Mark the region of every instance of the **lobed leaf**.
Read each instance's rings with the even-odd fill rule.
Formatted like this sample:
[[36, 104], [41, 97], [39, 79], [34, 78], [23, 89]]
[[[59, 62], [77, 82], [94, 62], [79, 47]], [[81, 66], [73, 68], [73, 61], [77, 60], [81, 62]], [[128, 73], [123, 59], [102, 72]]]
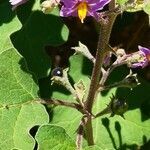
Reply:
[[35, 141], [31, 135], [29, 134], [31, 128], [38, 125], [44, 124], [48, 122], [49, 118], [45, 109], [43, 105], [39, 104], [35, 99], [38, 98], [38, 89], [37, 82], [34, 82], [34, 81], [26, 66], [25, 60], [17, 53], [16, 52], [14, 48], [11, 48], [7, 50], [0, 54], [0, 111], [0, 145], [1, 149], [9, 150], [12, 149], [18, 149], [27, 150], [33, 149], [35, 145]]

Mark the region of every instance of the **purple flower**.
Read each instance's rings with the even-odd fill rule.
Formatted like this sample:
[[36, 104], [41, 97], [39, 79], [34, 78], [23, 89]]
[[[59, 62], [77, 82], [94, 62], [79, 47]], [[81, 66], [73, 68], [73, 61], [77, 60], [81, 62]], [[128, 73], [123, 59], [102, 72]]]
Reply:
[[20, 5], [25, 3], [26, 2], [28, 1], [26, 0], [9, 0], [9, 1], [13, 7], [12, 6], [13, 11], [15, 9]]
[[101, 10], [102, 10], [104, 6], [110, 2], [112, 0], [61, 0], [63, 4], [63, 5], [60, 12], [60, 16], [66, 17], [71, 16], [78, 16], [83, 24], [85, 18], [87, 17], [85, 16], [92, 16], [96, 18], [98, 18], [96, 11]]
[[138, 46], [139, 50], [140, 51], [127, 55], [127, 59], [129, 67], [134, 68], [141, 67], [143, 68], [149, 65], [150, 61], [150, 49], [140, 46]]

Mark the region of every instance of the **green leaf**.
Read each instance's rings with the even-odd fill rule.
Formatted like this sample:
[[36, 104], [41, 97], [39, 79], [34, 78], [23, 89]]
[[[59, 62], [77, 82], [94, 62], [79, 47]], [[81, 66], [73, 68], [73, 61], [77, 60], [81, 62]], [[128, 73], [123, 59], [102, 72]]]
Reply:
[[[143, 139], [146, 137], [148, 140], [150, 136], [150, 131], [149, 127], [150, 125], [150, 121], [145, 113], [142, 112], [141, 108], [147, 101], [150, 98], [148, 94], [150, 87], [149, 83], [143, 83], [132, 91], [125, 89], [119, 89], [115, 88], [106, 93], [102, 93], [102, 95], [98, 95], [98, 97], [94, 105], [93, 110], [94, 114], [106, 108], [110, 101], [112, 94], [116, 95], [120, 98], [126, 98], [129, 104], [129, 110], [125, 114], [125, 119], [119, 116], [110, 117], [110, 115], [105, 115], [99, 118], [94, 119], [93, 123], [94, 133], [94, 141], [98, 148], [105, 149], [121, 149], [134, 148], [138, 145], [139, 146], [144, 144]], [[75, 140], [76, 134], [76, 130], [78, 127], [81, 118], [81, 114], [77, 111], [69, 108], [63, 108], [58, 106], [54, 110], [54, 114], [53, 118], [52, 123], [63, 127], [70, 136]], [[88, 74], [91, 74], [90, 63], [80, 55], [76, 55], [71, 57], [70, 62], [70, 70], [69, 74], [73, 80], [77, 82], [81, 79], [87, 86], [89, 83]], [[57, 93], [57, 97], [60, 99], [62, 98], [62, 94]], [[84, 140], [84, 148], [88, 145]], [[70, 99], [69, 96], [66, 95], [66, 99]], [[116, 74], [113, 73], [114, 78], [116, 78]], [[80, 64], [83, 67], [79, 67], [79, 62]], [[117, 70], [117, 77], [119, 75]], [[145, 120], [142, 119], [145, 118]]]
[[135, 12], [138, 11], [143, 10], [147, 13], [149, 14], [149, 2], [148, 1], [150, 0], [117, 0], [118, 5], [119, 3], [124, 9], [125, 7], [125, 11], [131, 12]]
[[[101, 145], [104, 148], [124, 149], [129, 147], [132, 146], [137, 145], [139, 146], [143, 144], [143, 138], [146, 136], [148, 139], [150, 136], [150, 129], [149, 131], [150, 120], [148, 120], [142, 121], [142, 116], [140, 108], [135, 108], [137, 109], [130, 110], [133, 106], [129, 104], [129, 109], [124, 115], [125, 119], [119, 116], [110, 117], [110, 114], [101, 117], [96, 119], [93, 123], [94, 128], [96, 129], [95, 132], [95, 140], [97, 145]], [[104, 109], [110, 101], [110, 96], [111, 98], [112, 94], [119, 93], [115, 90], [117, 89], [113, 89], [109, 91], [106, 96], [99, 96], [95, 105], [94, 111], [95, 110], [96, 111]], [[122, 91], [120, 97], [121, 98], [127, 98], [128, 101], [134, 101], [134, 103], [139, 103], [140, 99], [139, 94], [136, 93], [138, 92], [133, 92], [132, 94], [126, 93], [122, 94]], [[128, 98], [128, 94], [132, 97], [129, 100]], [[136, 98], [135, 94], [137, 94]]]
[[117, 0], [117, 3], [121, 5], [123, 5], [129, 0]]
[[12, 46], [10, 40], [10, 35], [14, 32], [21, 28], [21, 24], [18, 19], [15, 15], [14, 11], [13, 13], [11, 7], [8, 1], [3, 1], [5, 2], [0, 3], [0, 11], [1, 9], [0, 18], [1, 18], [0, 21], [0, 36], [1, 34], [0, 39], [0, 53], [1, 53], [5, 50], [11, 47]]
[[83, 149], [85, 150], [103, 150], [103, 149], [96, 145], [92, 146], [88, 146]]
[[146, 2], [148, 3], [145, 3], [143, 10], [150, 16], [150, 2]]
[[72, 140], [63, 128], [58, 126], [52, 125], [44, 125], [39, 128], [35, 137], [37, 141], [38, 145], [38, 149], [41, 150], [61, 150], [59, 149], [66, 150], [75, 150], [75, 141]]
[[144, 5], [144, 1], [142, 0], [135, 0], [132, 2], [131, 0], [131, 3], [127, 3], [127, 6], [126, 11], [131, 12], [135, 12], [143, 10]]
[[17, 14], [18, 18], [22, 24], [22, 28], [11, 36], [11, 39], [15, 47], [19, 52], [26, 60], [28, 65], [29, 70], [33, 72], [37, 75], [38, 78], [42, 78], [48, 76], [50, 72], [50, 67], [51, 63], [49, 58], [46, 53], [45, 46], [49, 45], [56, 46], [60, 45], [67, 41], [69, 32], [68, 29], [63, 23], [60, 17], [59, 16], [59, 10], [57, 7], [51, 14], [47, 15], [45, 14], [40, 10], [39, 9], [40, 5], [39, 0], [34, 3], [32, 2], [34, 1], [29, 1], [24, 5], [18, 7], [17, 10]]
[[43, 105], [39, 104], [35, 99], [38, 98], [38, 88], [37, 83], [35, 77], [33, 81], [33, 78], [31, 74], [28, 70], [26, 66], [25, 60], [18, 54], [17, 53], [14, 48], [11, 48], [7, 50], [0, 54], [0, 145], [1, 149], [9, 150], [12, 149], [16, 149], [29, 150], [33, 149], [35, 145], [35, 141], [31, 135], [29, 133], [30, 129], [35, 126], [43, 124], [48, 123], [49, 118], [47, 113]]

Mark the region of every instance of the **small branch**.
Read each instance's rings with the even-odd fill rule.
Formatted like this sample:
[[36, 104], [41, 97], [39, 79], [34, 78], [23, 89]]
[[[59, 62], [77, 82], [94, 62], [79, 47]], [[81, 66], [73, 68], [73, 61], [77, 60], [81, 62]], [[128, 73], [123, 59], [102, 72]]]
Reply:
[[87, 58], [94, 63], [95, 63], [95, 59], [92, 55], [87, 47], [88, 46], [86, 46], [80, 42], [79, 41], [79, 46], [77, 47], [72, 47], [72, 49], [74, 49], [76, 53], [81, 54]]
[[81, 150], [82, 148], [82, 142], [84, 134], [84, 129], [86, 122], [84, 115], [80, 122], [77, 132], [76, 142], [77, 148], [77, 150]]
[[67, 68], [63, 70], [63, 76], [62, 77], [56, 76], [54, 76], [51, 78], [52, 82], [53, 85], [53, 82], [64, 86], [68, 91], [70, 91], [73, 96], [80, 105], [83, 105], [82, 102], [78, 96], [75, 89], [74, 88], [71, 84], [68, 77], [68, 68]]
[[122, 65], [126, 64], [126, 61], [122, 62], [123, 63], [118, 63], [118, 60], [116, 60], [112, 65], [105, 73], [105, 75], [104, 73], [101, 79], [99, 84], [98, 89], [102, 86], [103, 86], [106, 81], [108, 77], [115, 68]]
[[63, 70], [63, 76], [62, 77], [56, 76], [54, 76], [50, 79], [52, 80], [52, 84], [55, 83], [62, 85], [69, 91], [70, 91], [75, 98], [77, 98], [76, 92], [74, 88], [72, 86], [68, 78], [68, 68], [67, 68]]
[[112, 111], [109, 109], [109, 105], [108, 107], [101, 111], [95, 115], [95, 118], [102, 116], [102, 115], [110, 113]]
[[60, 106], [64, 106], [76, 109], [77, 110], [83, 114], [87, 113], [80, 104], [75, 103], [71, 102], [68, 102], [64, 100], [50, 99], [39, 99], [38, 102], [40, 102], [42, 104], [51, 105]]
[[[77, 47], [72, 47], [72, 49], [74, 49], [76, 53], [81, 54], [91, 61], [94, 65], [95, 63], [95, 59], [93, 55], [92, 57], [92, 55], [87, 47], [88, 46], [86, 46], [80, 42], [79, 41], [79, 46]], [[101, 69], [102, 73], [105, 73], [105, 69], [103, 68]]]

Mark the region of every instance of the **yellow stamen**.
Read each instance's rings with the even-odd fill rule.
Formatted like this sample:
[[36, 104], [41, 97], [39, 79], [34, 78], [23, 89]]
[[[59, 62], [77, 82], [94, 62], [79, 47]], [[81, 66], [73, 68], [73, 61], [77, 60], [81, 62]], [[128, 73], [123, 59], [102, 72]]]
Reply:
[[84, 20], [86, 17], [88, 9], [88, 6], [86, 2], [82, 2], [80, 3], [79, 3], [78, 7], [77, 5], [78, 16], [83, 24]]

